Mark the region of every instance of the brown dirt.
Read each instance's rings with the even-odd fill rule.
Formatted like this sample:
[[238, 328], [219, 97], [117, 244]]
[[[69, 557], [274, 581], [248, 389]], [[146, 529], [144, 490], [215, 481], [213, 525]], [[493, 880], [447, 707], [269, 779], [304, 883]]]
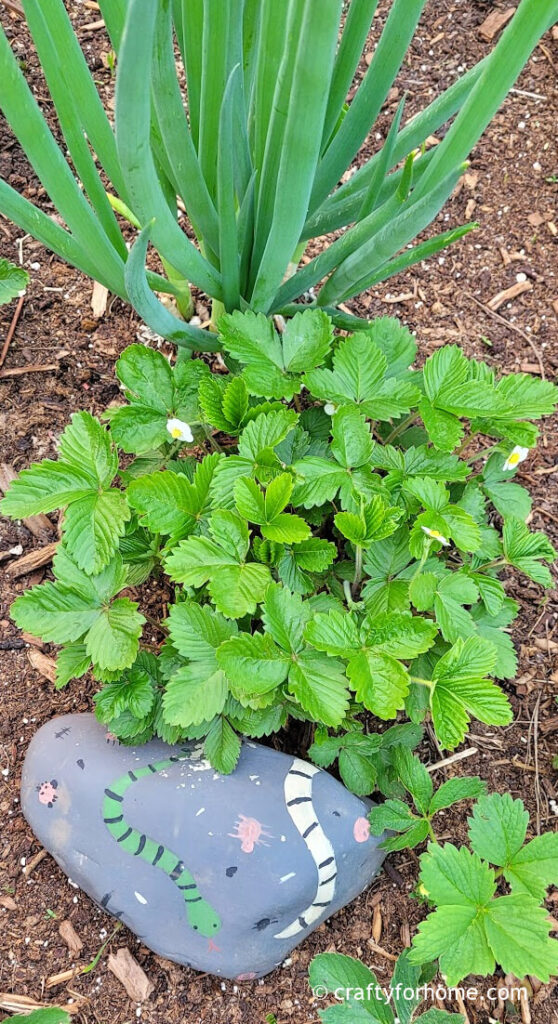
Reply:
[[[445, 342], [456, 342], [499, 369], [543, 372], [552, 380], [558, 368], [555, 204], [558, 172], [555, 111], [558, 46], [549, 34], [535, 53], [517, 86], [472, 156], [468, 175], [439, 220], [455, 224], [474, 217], [482, 227], [445, 255], [377, 288], [351, 307], [365, 316], [396, 314], [416, 332], [424, 355]], [[53, 714], [90, 709], [93, 686], [76, 684], [56, 696], [51, 683], [29, 665], [28, 649], [8, 617], [13, 596], [45, 574], [43, 569], [14, 583], [3, 572], [0, 605], [2, 709], [0, 732], [2, 836], [0, 846], [1, 989], [64, 1005], [68, 999], [85, 1000], [75, 1020], [119, 1023], [136, 1020], [136, 1008], [106, 966], [106, 954], [92, 973], [45, 992], [44, 979], [71, 966], [72, 960], [58, 933], [59, 922], [69, 918], [85, 945], [77, 963], [88, 964], [115, 922], [74, 889], [48, 856], [25, 879], [21, 859], [30, 860], [39, 848], [18, 807], [21, 762], [32, 733]], [[54, 452], [55, 441], [73, 410], [84, 408], [99, 413], [116, 394], [113, 360], [138, 335], [139, 321], [117, 298], [98, 322], [91, 313], [91, 283], [0, 218], [0, 255], [22, 260], [33, 278], [4, 367], [23, 372], [0, 380], [0, 458], [18, 469]], [[153, 954], [124, 929], [112, 939], [111, 948], [128, 945], [156, 988], [140, 1012], [147, 1024], [172, 1024], [184, 1020], [206, 1024], [262, 1024], [271, 1012], [281, 1024], [312, 1024], [322, 1003], [313, 1000], [307, 985], [307, 967], [314, 953], [332, 949], [363, 958], [385, 984], [393, 964], [370, 940], [374, 907], [381, 908], [381, 949], [395, 957], [408, 942], [423, 912], [416, 901], [407, 899], [417, 879], [417, 856], [407, 852], [390, 857], [389, 867], [357, 901], [318, 929], [291, 957], [291, 962], [260, 983], [236, 985], [182, 969]], [[508, 591], [521, 603], [521, 613], [513, 635], [521, 657], [517, 681], [507, 686], [517, 718], [511, 727], [497, 730], [475, 725], [468, 741], [479, 750], [465, 765], [494, 788], [524, 799], [536, 829], [555, 829], [556, 776], [550, 762], [556, 750], [556, 603], [537, 586], [511, 578]], [[442, 0], [430, 5], [397, 86], [409, 94], [409, 114], [488, 50], [477, 32], [490, 7], [479, 0]], [[537, 452], [519, 474], [534, 498], [532, 525], [558, 540], [556, 434], [547, 423]], [[51, 211], [9, 130], [0, 121], [0, 174]], [[38, 72], [36, 57], [22, 24], [2, 10], [2, 17], [47, 114], [51, 112]], [[86, 32], [80, 36], [107, 101], [113, 85], [99, 55], [108, 46], [101, 32]], [[530, 1003], [532, 1022], [546, 1024], [558, 1018], [554, 1003], [558, 990], [553, 984], [541, 987]], [[21, 543], [25, 553], [40, 545], [25, 527], [0, 523], [0, 552]], [[516, 282], [523, 273], [533, 288], [501, 308], [499, 320], [486, 309], [490, 298]], [[458, 843], [465, 839], [465, 814], [448, 814], [445, 835]], [[495, 1007], [479, 1000], [466, 1003], [471, 1022], [485, 1022]], [[0, 342], [5, 336], [15, 309], [15, 302], [0, 309]], [[393, 95], [378, 128], [384, 134], [397, 100]], [[95, 12], [81, 10], [79, 24], [95, 19]], [[558, 893], [552, 891], [547, 906], [556, 914]], [[438, 782], [463, 767], [436, 772]], [[425, 752], [434, 762], [439, 755], [425, 744]], [[484, 993], [491, 982], [484, 980], [477, 987]]]

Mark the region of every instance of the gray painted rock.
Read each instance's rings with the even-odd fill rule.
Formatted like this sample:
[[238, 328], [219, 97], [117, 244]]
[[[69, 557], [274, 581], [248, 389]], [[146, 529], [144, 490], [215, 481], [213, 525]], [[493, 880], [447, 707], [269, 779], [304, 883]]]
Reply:
[[329, 774], [303, 761], [246, 740], [243, 745], [238, 766], [231, 776], [220, 776], [203, 757], [202, 746], [192, 743], [171, 747], [155, 740], [139, 748], [122, 746], [89, 714], [60, 716], [42, 727], [30, 745], [23, 771], [22, 810], [38, 838], [62, 868], [91, 898], [127, 925], [151, 949], [176, 962], [228, 978], [244, 979], [261, 977], [278, 965], [314, 928], [360, 893], [377, 873], [385, 855], [369, 832], [366, 814], [371, 804], [351, 794]]

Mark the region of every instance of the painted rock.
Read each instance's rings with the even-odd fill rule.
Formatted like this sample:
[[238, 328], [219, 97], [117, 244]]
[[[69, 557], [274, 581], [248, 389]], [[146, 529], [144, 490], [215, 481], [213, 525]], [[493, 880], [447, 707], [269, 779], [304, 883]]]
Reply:
[[323, 921], [358, 895], [377, 873], [385, 855], [369, 832], [366, 814], [371, 804], [351, 794], [332, 776], [306, 762], [245, 740], [236, 770], [229, 776], [218, 775], [204, 757], [201, 745], [192, 743], [171, 747], [157, 740], [138, 748], [122, 746], [89, 714], [59, 717], [41, 728], [30, 745], [23, 771], [22, 810], [38, 838], [68, 876], [96, 902], [127, 925], [151, 949], [175, 962], [228, 978], [259, 978], [273, 969]]

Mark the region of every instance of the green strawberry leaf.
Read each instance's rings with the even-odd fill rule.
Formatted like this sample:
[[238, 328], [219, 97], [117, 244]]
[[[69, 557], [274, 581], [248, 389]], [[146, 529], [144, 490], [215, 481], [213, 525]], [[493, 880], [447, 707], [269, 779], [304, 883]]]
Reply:
[[442, 809], [448, 808], [457, 802], [467, 799], [476, 799], [485, 794], [486, 790], [486, 783], [476, 776], [463, 778], [458, 777], [450, 779], [443, 783], [434, 794], [430, 802], [429, 813], [433, 814]]
[[110, 562], [116, 551], [130, 514], [125, 496], [110, 486], [118, 468], [118, 460], [113, 448], [110, 435], [93, 416], [84, 411], [73, 415], [59, 442], [60, 457], [58, 462], [47, 460], [23, 472], [11, 485], [0, 506], [2, 513], [19, 519], [36, 513], [52, 511], [56, 508], [67, 508], [63, 529], [64, 539], [69, 553], [83, 570], [91, 574], [98, 574]]
[[540, 901], [544, 900], [548, 886], [558, 884], [558, 832], [548, 832], [536, 837], [520, 849], [508, 862], [504, 868], [504, 876], [509, 883], [513, 892], [527, 893]]
[[223, 711], [228, 692], [228, 684], [224, 672], [218, 668], [214, 655], [206, 661], [197, 660], [191, 664], [183, 666], [168, 682], [163, 698], [163, 712], [165, 720], [168, 724], [184, 728], [210, 720]]
[[492, 794], [480, 798], [474, 808], [472, 816], [469, 820], [469, 835], [472, 848], [480, 856], [494, 864], [503, 867], [513, 860], [525, 841], [529, 815], [521, 801], [512, 799], [509, 794]]
[[497, 393], [505, 402], [511, 411], [509, 419], [537, 419], [543, 416], [552, 414], [558, 401], [558, 389], [550, 382], [541, 380], [527, 374], [510, 374], [501, 378], [497, 386]]
[[116, 598], [109, 607], [100, 609], [85, 638], [85, 647], [92, 661], [102, 669], [114, 670], [130, 666], [135, 659], [138, 649], [139, 639], [145, 619], [139, 612], [136, 604], [127, 598]]
[[199, 419], [198, 392], [201, 381], [210, 375], [209, 367], [200, 360], [179, 361], [173, 369], [162, 353], [139, 344], [128, 346], [116, 364], [116, 373], [122, 384], [128, 405], [109, 408], [105, 414], [110, 423], [114, 440], [124, 451], [139, 454], [150, 452], [174, 440], [167, 426], [169, 420], [176, 419], [189, 423]]
[[393, 381], [389, 382], [388, 360], [384, 352], [369, 333], [360, 332], [339, 343], [333, 355], [333, 369], [315, 369], [305, 374], [304, 384], [315, 398], [341, 406], [358, 406], [363, 414], [371, 419], [389, 420], [407, 413], [418, 398], [418, 390], [408, 381], [398, 380], [397, 391], [393, 386]]
[[538, 904], [537, 900], [524, 893], [516, 893], [495, 899], [487, 909], [484, 924], [487, 938], [495, 958], [505, 973], [510, 973], [520, 978], [530, 974], [546, 983], [558, 970], [558, 943], [549, 937], [549, 923], [547, 910]]
[[219, 328], [224, 348], [244, 366], [243, 379], [251, 394], [268, 398], [281, 398], [290, 399], [301, 390], [302, 379], [299, 375], [304, 369], [319, 365], [328, 354], [333, 338], [331, 322], [323, 311], [308, 311], [295, 315], [289, 322], [282, 336], [277, 335], [270, 320], [262, 314], [236, 311], [219, 319]]
[[557, 553], [544, 533], [531, 533], [527, 525], [517, 518], [509, 517], [504, 521], [503, 536], [503, 545], [505, 558], [507, 562], [517, 568], [530, 578], [547, 587], [552, 586], [552, 577], [548, 568], [541, 564], [542, 560], [552, 562], [557, 558]]
[[80, 678], [91, 668], [91, 659], [83, 643], [67, 643], [59, 652], [56, 661], [56, 672], [55, 683], [56, 689], [61, 689], [69, 682], [74, 679]]
[[231, 684], [234, 695], [239, 699], [259, 694], [264, 694], [276, 689], [286, 678], [289, 670], [289, 662], [285, 654], [274, 642], [270, 635], [257, 632], [253, 634], [242, 633], [222, 643], [217, 652], [217, 662], [226, 674]]
[[508, 724], [512, 719], [512, 712], [507, 698], [493, 682], [484, 677], [495, 669], [496, 653], [494, 646], [480, 637], [472, 636], [465, 640], [459, 639], [454, 645], [436, 664], [433, 674], [433, 685], [430, 691], [430, 703], [434, 726], [440, 743], [450, 750], [455, 748], [465, 737], [470, 714], [486, 724]]
[[246, 614], [253, 614], [259, 601], [263, 600], [266, 587], [271, 578], [269, 568], [260, 564], [246, 562], [249, 546], [249, 533], [245, 522], [232, 512], [221, 510], [213, 513], [209, 520], [210, 537], [190, 537], [180, 542], [166, 559], [165, 566], [170, 578], [191, 587], [200, 587], [209, 582], [209, 592], [218, 610], [229, 618], [241, 618]]
[[391, 612], [373, 616], [368, 615], [365, 619], [363, 625], [364, 642], [366, 646], [374, 649], [374, 653], [380, 651], [395, 658], [412, 659], [428, 650], [433, 644], [437, 635], [437, 630], [435, 624], [418, 616], [413, 616], [407, 612]]
[[23, 294], [29, 282], [29, 275], [26, 270], [12, 263], [5, 259], [0, 259], [0, 305], [10, 302], [14, 298]]
[[213, 720], [206, 737], [204, 745], [204, 753], [216, 771], [224, 775], [230, 774], [236, 766], [241, 750], [241, 741], [225, 717], [219, 716]]
[[409, 674], [402, 664], [391, 656], [382, 653], [362, 652], [351, 656], [348, 665], [347, 674], [358, 701], [379, 718], [383, 720], [395, 719], [398, 710], [402, 709], [409, 691], [410, 681]]
[[306, 713], [314, 720], [332, 727], [338, 727], [345, 717], [349, 707], [347, 681], [340, 662], [310, 650], [305, 650], [296, 656], [289, 673], [289, 690]]
[[172, 606], [169, 613], [168, 623], [170, 636], [174, 648], [184, 657], [192, 661], [207, 661], [215, 656], [215, 651], [228, 639], [237, 634], [237, 624], [212, 610], [209, 605], [201, 606], [192, 601], [186, 601]]
[[368, 578], [364, 585], [361, 596], [365, 603], [367, 610], [372, 614], [390, 611], [401, 611], [409, 608], [409, 582], [415, 570], [411, 564], [412, 560], [409, 548], [409, 530], [404, 526], [384, 540], [374, 543], [367, 549], [363, 564], [364, 572]]

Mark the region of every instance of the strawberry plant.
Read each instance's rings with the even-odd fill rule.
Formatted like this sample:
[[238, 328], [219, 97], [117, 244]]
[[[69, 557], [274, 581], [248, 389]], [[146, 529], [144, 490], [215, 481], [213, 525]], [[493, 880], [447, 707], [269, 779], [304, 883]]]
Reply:
[[[321, 766], [337, 763], [344, 782], [358, 794], [380, 789], [388, 801], [372, 814], [373, 830], [386, 826], [399, 833], [390, 847], [412, 845], [432, 834], [432, 815], [455, 800], [480, 794], [480, 781], [449, 782], [433, 797], [428, 775], [411, 753], [420, 741], [422, 722], [431, 721], [440, 745], [451, 751], [464, 740], [471, 719], [502, 726], [513, 719], [504, 684], [516, 671], [516, 654], [507, 629], [518, 607], [506, 594], [502, 573], [516, 572], [548, 587], [555, 552], [545, 535], [528, 528], [529, 494], [513, 479], [521, 461], [537, 442], [536, 420], [554, 411], [556, 387], [521, 373], [502, 377], [453, 346], [438, 349], [420, 370], [413, 368], [417, 345], [407, 329], [385, 317], [364, 332], [340, 337], [323, 310], [301, 312], [283, 327], [249, 311], [222, 316], [219, 332], [229, 372], [212, 375], [206, 361], [181, 359], [172, 366], [162, 353], [134, 344], [116, 364], [124, 401], [107, 409], [103, 424], [86, 412], [76, 413], [59, 440], [59, 456], [22, 471], [1, 503], [3, 513], [16, 518], [63, 508], [62, 536], [50, 579], [17, 598], [11, 613], [19, 627], [59, 646], [57, 686], [91, 672], [102, 685], [96, 699], [97, 716], [124, 742], [137, 743], [156, 735], [168, 741], [202, 737], [211, 762], [222, 772], [234, 769], [242, 735], [261, 737], [279, 731], [291, 717], [315, 729], [309, 755]], [[172, 598], [155, 625], [160, 644], [142, 647], [144, 585], [150, 580], [162, 583]], [[412, 793], [415, 811], [403, 803], [406, 791]]]
[[422, 856], [419, 893], [437, 907], [420, 926], [409, 957], [412, 963], [419, 964], [439, 958], [440, 968], [451, 987], [469, 974], [493, 974], [496, 964], [520, 979], [529, 973], [546, 982], [558, 969], [558, 943], [549, 937], [550, 922], [542, 902], [549, 885], [558, 883], [558, 833], [544, 833], [525, 843], [529, 816], [521, 800], [513, 800], [509, 794], [480, 796], [469, 822], [470, 848], [431, 844]]

